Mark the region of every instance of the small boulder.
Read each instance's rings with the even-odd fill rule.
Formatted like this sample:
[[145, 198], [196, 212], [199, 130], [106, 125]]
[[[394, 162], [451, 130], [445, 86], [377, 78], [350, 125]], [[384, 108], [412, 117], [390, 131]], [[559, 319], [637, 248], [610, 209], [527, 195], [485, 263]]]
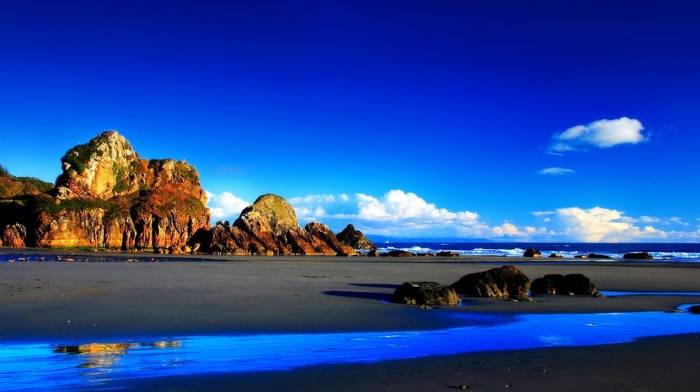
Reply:
[[694, 314], [700, 314], [700, 305], [693, 305], [688, 308], [688, 311]]
[[647, 252], [630, 252], [632, 253], [628, 253], [624, 254], [623, 259], [642, 260], [653, 260], [654, 258], [652, 255]]
[[409, 257], [414, 256], [412, 252], [401, 250], [393, 250], [383, 255], [390, 257]]
[[569, 274], [564, 276], [559, 274], [549, 274], [540, 278], [534, 279], [530, 287], [531, 294], [549, 294], [572, 295], [583, 295], [602, 296], [588, 277], [582, 274]]
[[532, 248], [528, 249], [524, 252], [523, 257], [532, 257], [537, 258], [541, 257], [541, 252], [536, 249]]
[[588, 259], [611, 259], [613, 258], [607, 255], [606, 255], [591, 253], [588, 255]]
[[549, 258], [562, 258], [564, 257], [560, 254], [552, 253], [549, 256]]
[[441, 257], [460, 257], [460, 254], [456, 252], [452, 251], [441, 251], [437, 253], [436, 256]]
[[395, 290], [392, 298], [394, 302], [428, 306], [453, 306], [458, 305], [461, 301], [452, 287], [442, 285], [435, 282], [406, 282]]
[[457, 292], [476, 297], [483, 297], [512, 298], [527, 297], [530, 286], [530, 282], [528, 277], [515, 267], [511, 265], [507, 265], [499, 268], [494, 268], [484, 272], [479, 272], [465, 275], [452, 285]]

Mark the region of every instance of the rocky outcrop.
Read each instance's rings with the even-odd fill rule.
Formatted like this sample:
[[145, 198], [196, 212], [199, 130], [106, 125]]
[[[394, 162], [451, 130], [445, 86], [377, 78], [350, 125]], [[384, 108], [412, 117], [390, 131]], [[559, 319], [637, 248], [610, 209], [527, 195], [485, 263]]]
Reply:
[[340, 242], [327, 225], [310, 221], [303, 229], [299, 227], [295, 211], [285, 199], [276, 195], [268, 194], [260, 197], [250, 206], [244, 209], [238, 219], [231, 225], [227, 222], [219, 222], [213, 228], [200, 230], [191, 241], [193, 247], [199, 246], [202, 250], [214, 253], [231, 254], [286, 255], [292, 254], [313, 255], [328, 255], [351, 256], [356, 254], [353, 248]]
[[346, 228], [336, 235], [336, 237], [340, 242], [345, 244], [357, 250], [371, 250], [377, 247], [360, 231], [355, 229], [352, 224], [348, 224]]
[[650, 253], [646, 252], [631, 252], [633, 253], [628, 253], [624, 254], [623, 259], [642, 260], [654, 260], [654, 258]]
[[601, 296], [595, 286], [588, 277], [582, 274], [570, 274], [566, 275], [554, 274], [549, 274], [539, 278], [535, 279], [530, 286], [531, 294], [548, 294], [571, 295], [584, 295]]
[[3, 214], [1, 225], [21, 224], [28, 230], [24, 240], [26, 246], [53, 247], [80, 247], [130, 250], [185, 251], [187, 242], [196, 231], [209, 226], [210, 215], [196, 169], [185, 162], [178, 162], [170, 159], [149, 161], [139, 158], [127, 140], [115, 131], [108, 131], [99, 135], [86, 144], [71, 148], [62, 159], [63, 171], [57, 180], [57, 187], [50, 192], [21, 200], [6, 208], [14, 214]]
[[515, 267], [511, 265], [507, 265], [499, 268], [494, 268], [488, 271], [468, 274], [459, 279], [458, 281], [451, 285], [457, 292], [476, 297], [491, 298], [489, 297], [504, 298], [524, 298], [528, 296], [528, 291], [530, 288], [530, 281], [528, 277]]
[[139, 177], [146, 171], [129, 142], [115, 131], [110, 131], [102, 133], [85, 144], [78, 145], [70, 149], [61, 159], [63, 173], [57, 178], [56, 185], [59, 197], [64, 199], [73, 198], [90, 198], [104, 200], [117, 196], [129, 194], [139, 190]]
[[16, 222], [15, 224], [5, 225], [0, 234], [0, 246], [17, 247], [25, 247], [25, 239], [27, 235], [27, 231], [25, 226]]
[[537, 258], [541, 257], [541, 252], [538, 250], [533, 248], [529, 248], [531, 249], [528, 249], [524, 252], [523, 257]]
[[6, 169], [0, 166], [0, 199], [7, 199], [20, 196], [37, 195], [48, 191], [52, 189], [54, 185], [32, 177], [16, 177], [8, 173]]
[[433, 282], [406, 282], [396, 289], [392, 297], [393, 302], [416, 305], [437, 306], [453, 306], [458, 305], [461, 301], [452, 287], [446, 286]]

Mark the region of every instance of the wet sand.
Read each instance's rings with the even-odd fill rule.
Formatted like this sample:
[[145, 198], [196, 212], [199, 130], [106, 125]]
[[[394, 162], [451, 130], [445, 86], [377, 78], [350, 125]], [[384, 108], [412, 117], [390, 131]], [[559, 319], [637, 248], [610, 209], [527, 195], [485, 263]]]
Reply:
[[[319, 257], [206, 257], [207, 261], [167, 262], [173, 258], [115, 254], [119, 262], [0, 262], [0, 343], [38, 341], [65, 344], [130, 341], [179, 336], [257, 333], [431, 330], [460, 326], [457, 318], [431, 316], [431, 311], [384, 302], [402, 282], [428, 280], [450, 285], [463, 275], [513, 263], [531, 279], [550, 273], [583, 273], [604, 291], [679, 292], [699, 291], [700, 266], [694, 264], [560, 261], [532, 261], [518, 258], [422, 258], [390, 259]], [[148, 378], [128, 381], [125, 386], [137, 390], [338, 390], [452, 390], [464, 385], [467, 390], [499, 390], [512, 387], [521, 390], [700, 390], [700, 355], [700, 339], [694, 334], [599, 346], [470, 353], [373, 363], [312, 366], [289, 371]], [[603, 298], [556, 296], [538, 296], [539, 303], [463, 297], [464, 306], [440, 310], [440, 312], [524, 313], [586, 313], [640, 311], [674, 311], [679, 304], [700, 303], [699, 297], [646, 295]], [[125, 262], [136, 257], [149, 262]], [[80, 252], [71, 256], [80, 261]]]

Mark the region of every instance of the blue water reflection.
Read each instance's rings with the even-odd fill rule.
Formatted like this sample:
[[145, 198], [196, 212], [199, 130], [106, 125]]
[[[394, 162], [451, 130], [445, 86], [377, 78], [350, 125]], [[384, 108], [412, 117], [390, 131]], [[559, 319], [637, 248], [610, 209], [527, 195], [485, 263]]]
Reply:
[[34, 343], [30, 344], [0, 343], [0, 390], [21, 388], [34, 389], [109, 389], [109, 381], [161, 376], [264, 371], [281, 371], [303, 366], [342, 363], [359, 363], [471, 352], [525, 349], [556, 346], [581, 346], [627, 342], [638, 338], [700, 332], [700, 316], [683, 311], [673, 313], [653, 312], [511, 315], [435, 311], [429, 317], [456, 317], [464, 322], [462, 327], [440, 330], [416, 331], [238, 335], [226, 336], [190, 336], [152, 343], [95, 343], [72, 346]]

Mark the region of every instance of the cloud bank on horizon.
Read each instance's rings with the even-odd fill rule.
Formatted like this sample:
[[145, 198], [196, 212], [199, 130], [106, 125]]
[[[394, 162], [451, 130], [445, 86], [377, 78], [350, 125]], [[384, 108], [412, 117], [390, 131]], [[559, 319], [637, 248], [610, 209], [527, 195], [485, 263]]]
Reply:
[[[287, 199], [295, 209], [300, 225], [312, 221], [326, 223], [337, 233], [350, 223], [367, 234], [408, 237], [449, 237], [546, 242], [551, 241], [608, 242], [638, 242], [651, 240], [668, 241], [686, 241], [700, 238], [700, 231], [687, 231], [690, 224], [677, 217], [663, 218], [644, 216], [636, 218], [625, 216], [624, 212], [612, 209], [597, 207], [586, 209], [577, 207], [559, 208], [549, 211], [539, 211], [531, 213], [542, 222], [541, 227], [521, 226], [508, 222], [493, 225], [484, 221], [478, 213], [469, 211], [453, 212], [430, 203], [413, 193], [400, 190], [392, 190], [379, 197], [359, 193], [352, 195], [311, 195]], [[227, 220], [232, 221], [238, 217], [242, 209], [250, 204], [228, 192], [218, 195], [208, 194], [213, 221]], [[672, 229], [675, 227], [686, 227], [685, 231]], [[651, 225], [669, 227], [663, 230]]]

